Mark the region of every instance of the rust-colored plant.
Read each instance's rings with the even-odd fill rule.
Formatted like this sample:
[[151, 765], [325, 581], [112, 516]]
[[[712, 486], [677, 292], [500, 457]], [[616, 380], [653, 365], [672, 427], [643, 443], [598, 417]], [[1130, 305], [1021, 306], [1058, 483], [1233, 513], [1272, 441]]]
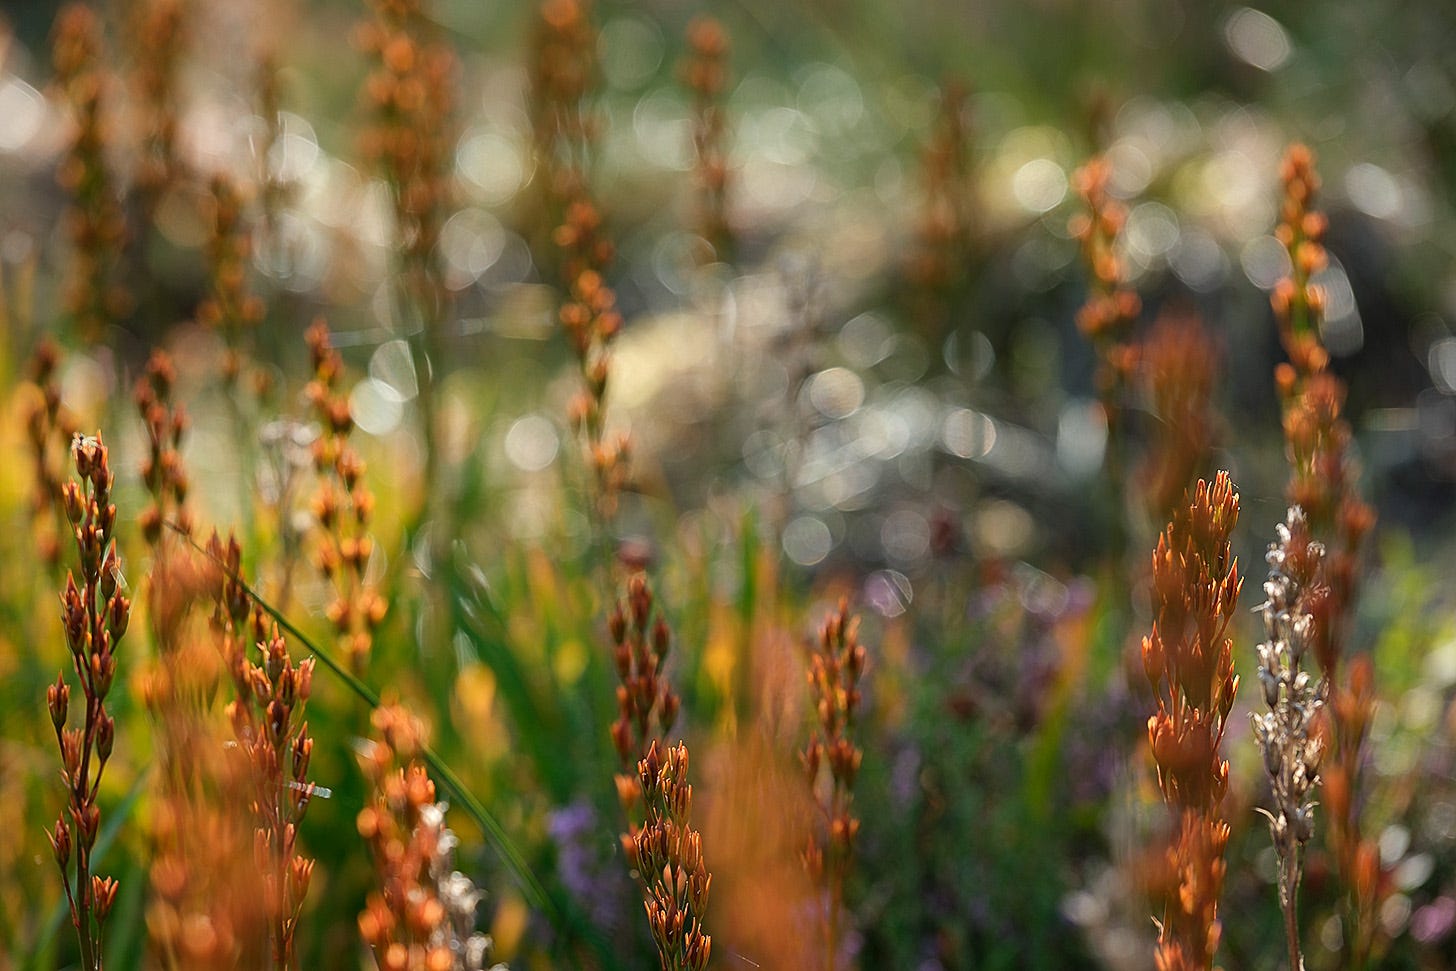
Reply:
[[1074, 173], [1073, 184], [1087, 211], [1072, 220], [1071, 229], [1081, 245], [1083, 261], [1089, 274], [1089, 293], [1076, 318], [1078, 328], [1093, 344], [1098, 356], [1097, 389], [1106, 413], [1110, 436], [1117, 433], [1121, 393], [1136, 364], [1136, 354], [1129, 337], [1141, 311], [1141, 302], [1135, 290], [1127, 284], [1125, 263], [1117, 248], [1127, 217], [1126, 207], [1109, 192], [1113, 168], [1106, 157], [1095, 156]]
[[160, 558], [165, 537], [164, 526], [170, 523], [185, 534], [191, 532], [191, 517], [185, 505], [188, 489], [188, 479], [179, 450], [188, 423], [184, 409], [172, 403], [171, 394], [177, 377], [170, 355], [157, 349], [149, 358], [144, 375], [138, 382], [134, 398], [143, 421], [147, 439], [147, 453], [141, 462], [140, 475], [151, 501], [139, 517], [143, 536], [153, 550], [154, 558]]
[[208, 183], [209, 203], [206, 208], [207, 234], [203, 247], [208, 270], [208, 294], [198, 306], [197, 315], [199, 322], [220, 332], [224, 342], [223, 377], [230, 390], [243, 374], [251, 336], [264, 318], [265, 308], [263, 300], [249, 291], [247, 277], [252, 248], [248, 225], [244, 218], [243, 200], [235, 182], [225, 174], [215, 174]]
[[133, 183], [140, 197], [145, 218], [151, 222], [164, 192], [182, 173], [184, 164], [176, 148], [180, 114], [180, 67], [189, 37], [192, 12], [190, 0], [143, 0], [134, 5], [130, 13], [130, 42], [135, 64], [131, 77], [139, 142], [139, 152]]
[[1167, 520], [1186, 491], [1192, 486], [1200, 472], [1208, 468], [1217, 437], [1219, 420], [1212, 398], [1218, 367], [1218, 352], [1197, 315], [1176, 313], [1161, 315], [1144, 339], [1139, 354], [1140, 375], [1145, 383], [1157, 421], [1144, 479], [1147, 483], [1146, 506], [1158, 522]]
[[131, 298], [117, 272], [126, 236], [126, 223], [115, 179], [108, 167], [106, 153], [111, 134], [105, 112], [109, 81], [102, 62], [101, 21], [89, 6], [75, 2], [58, 14], [53, 40], [53, 60], [57, 83], [72, 113], [73, 132], [56, 178], [71, 200], [64, 226], [73, 249], [63, 301], [76, 333], [87, 342], [99, 341], [111, 325], [130, 312]]
[[675, 723], [681, 702], [665, 676], [664, 666], [671, 646], [671, 632], [660, 612], [654, 612], [653, 594], [645, 574], [637, 571], [628, 579], [626, 597], [616, 605], [608, 621], [614, 663], [620, 683], [617, 689], [618, 717], [610, 731], [624, 774], [618, 777], [618, 788], [625, 812], [632, 818], [638, 799], [633, 773], [653, 743], [664, 738]]
[[801, 757], [819, 810], [817, 824], [804, 853], [805, 866], [827, 897], [823, 928], [823, 960], [826, 971], [835, 971], [843, 929], [845, 892], [860, 824], [852, 809], [853, 789], [864, 755], [856, 740], [855, 722], [862, 698], [859, 684], [866, 668], [867, 651], [857, 638], [859, 619], [850, 614], [846, 600], [823, 623], [810, 655], [808, 677], [816, 719], [815, 728]]
[[1328, 839], [1345, 892], [1345, 952], [1351, 967], [1365, 967], [1375, 945], [1380, 870], [1378, 846], [1361, 835], [1357, 796], [1362, 753], [1374, 706], [1373, 665], [1367, 654], [1351, 654], [1345, 631], [1355, 603], [1360, 547], [1374, 523], [1374, 511], [1360, 499], [1357, 488], [1358, 470], [1350, 455], [1352, 434], [1343, 416], [1345, 383], [1328, 370], [1329, 356], [1319, 337], [1325, 296], [1313, 279], [1329, 262], [1322, 242], [1327, 220], [1313, 207], [1320, 186], [1312, 151], [1298, 143], [1289, 149], [1282, 165], [1283, 201], [1276, 236], [1289, 252], [1291, 275], [1277, 284], [1271, 300], [1288, 360], [1276, 368], [1276, 383], [1283, 404], [1286, 453], [1291, 470], [1287, 498], [1305, 512], [1312, 537], [1325, 546], [1324, 576], [1328, 591], [1314, 614], [1313, 651], [1328, 685], [1327, 742], [1323, 772], [1329, 820]]
[[689, 52], [680, 69], [681, 76], [693, 99], [692, 135], [694, 152], [694, 179], [697, 193], [696, 212], [698, 231], [711, 246], [715, 260], [727, 262], [733, 258], [734, 236], [728, 213], [729, 175], [727, 114], [722, 102], [730, 77], [729, 61], [730, 39], [725, 27], [711, 16], [698, 16], [689, 23], [686, 34]]
[[698, 971], [706, 967], [711, 941], [702, 928], [711, 879], [702, 858], [701, 837], [690, 825], [691, 787], [687, 783], [688, 751], [682, 743], [667, 748], [662, 740], [675, 724], [680, 702], [663, 671], [672, 636], [664, 618], [654, 610], [652, 593], [645, 574], [637, 572], [628, 579], [626, 598], [615, 607], [608, 624], [613, 644], [613, 659], [620, 681], [617, 691], [619, 716], [610, 733], [624, 771], [616, 777], [617, 792], [628, 826], [621, 840], [629, 865], [641, 888], [650, 928], [658, 949], [663, 971]]
[[450, 313], [450, 292], [444, 283], [438, 243], [450, 207], [453, 161], [453, 89], [457, 58], [430, 18], [425, 0], [370, 0], [374, 18], [359, 25], [355, 38], [372, 64], [362, 92], [369, 120], [360, 137], [360, 153], [383, 177], [390, 191], [397, 276], [394, 310], [412, 343], [426, 466], [424, 474], [426, 497], [433, 484], [436, 462], [433, 369], [443, 363], [440, 357], [441, 330]]
[[952, 79], [941, 84], [939, 104], [929, 138], [921, 153], [921, 176], [923, 196], [914, 239], [905, 268], [907, 279], [918, 290], [917, 322], [928, 338], [938, 343], [948, 325], [949, 303], [955, 287], [965, 277], [972, 244], [974, 198], [971, 181], [970, 134], [967, 123], [966, 91], [964, 85]]
[[55, 379], [61, 351], [54, 342], [43, 338], [36, 346], [30, 361], [31, 377], [39, 395], [30, 402], [25, 418], [27, 441], [34, 479], [31, 512], [36, 549], [42, 562], [52, 570], [59, 565], [62, 550], [61, 537], [66, 530], [64, 509], [62, 504], [64, 453], [66, 444], [72, 441], [75, 431], [71, 418], [62, 410], [60, 388]]
[[263, 964], [261, 941], [265, 933], [263, 908], [255, 887], [254, 836], [238, 807], [247, 800], [237, 761], [221, 757], [226, 745], [210, 706], [222, 676], [221, 659], [206, 629], [206, 606], [216, 582], [214, 569], [189, 546], [178, 544], [156, 548], [147, 589], [148, 616], [157, 650], [156, 663], [141, 683], [141, 695], [152, 717], [156, 739], [157, 795], [151, 821], [150, 899], [145, 912], [149, 943], [156, 960], [166, 968], [200, 970]]
[[1144, 670], [1156, 697], [1157, 707], [1147, 726], [1162, 795], [1173, 816], [1173, 842], [1168, 852], [1169, 884], [1155, 954], [1159, 971], [1212, 968], [1221, 935], [1218, 906], [1226, 865], [1224, 858], [1230, 827], [1219, 811], [1228, 785], [1229, 765], [1220, 750], [1238, 686], [1228, 630], [1242, 585], [1230, 540], [1239, 514], [1239, 499], [1227, 472], [1219, 472], [1212, 484], [1200, 479], [1160, 537], [1152, 558], [1152, 577], [1155, 617], [1151, 632], [1141, 640]]
[[224, 543], [214, 533], [207, 551], [218, 569], [213, 588], [214, 625], [236, 694], [225, 709], [236, 743], [237, 772], [245, 781], [245, 799], [253, 835], [256, 890], [266, 916], [267, 959], [275, 969], [295, 968], [294, 940], [299, 916], [315, 864], [298, 850], [298, 825], [317, 789], [307, 776], [314, 743], [302, 715], [312, 687], [314, 664], [312, 657], [294, 665], [285, 640], [260, 606], [255, 605], [240, 581], [241, 550], [234, 538]]
[[645, 757], [639, 762], [637, 779], [645, 810], [645, 823], [623, 839], [630, 865], [641, 877], [649, 926], [658, 949], [662, 971], [704, 971], [711, 955], [711, 937], [705, 933], [704, 921], [712, 878], [704, 860], [700, 833], [691, 827], [692, 786], [688, 783], [688, 749], [680, 743], [664, 750], [654, 739]]
[[378, 885], [358, 919], [361, 934], [382, 971], [483, 971], [492, 945], [488, 937], [475, 931], [476, 910], [481, 894], [467, 877], [453, 869], [453, 851], [459, 840], [444, 824], [445, 804], [437, 801], [435, 785], [418, 757], [423, 739], [423, 725], [399, 705], [386, 705], [375, 710], [370, 719], [381, 741], [367, 743], [358, 758], [372, 787], [373, 797], [356, 819], [357, 828], [372, 850]]
[[317, 320], [306, 335], [315, 374], [306, 391], [322, 430], [313, 443], [313, 457], [318, 483], [311, 507], [317, 525], [316, 563], [334, 587], [334, 596], [326, 611], [345, 656], [355, 671], [362, 671], [367, 663], [375, 632], [385, 617], [387, 602], [367, 575], [374, 544], [370, 529], [375, 499], [364, 480], [365, 464], [348, 441], [353, 425], [348, 398], [340, 388], [343, 369], [342, 358], [332, 346], [327, 325]]
[[558, 316], [579, 365], [583, 387], [570, 404], [570, 417], [592, 477], [591, 508], [600, 527], [615, 516], [620, 490], [626, 481], [629, 444], [625, 436], [606, 436], [605, 405], [610, 373], [610, 346], [623, 325], [615, 294], [604, 276], [615, 254], [615, 246], [604, 228], [604, 214], [590, 187], [591, 157], [597, 129], [589, 102], [596, 83], [596, 32], [589, 0], [544, 0], [538, 10], [532, 80], [532, 112], [537, 172], [543, 195], [541, 207], [564, 293]]
[[62, 488], [63, 501], [78, 552], [80, 585], [75, 571], [68, 572], [62, 603], [62, 619], [73, 668], [85, 703], [81, 725], [67, 728], [71, 687], [61, 675], [47, 691], [48, 708], [62, 759], [62, 776], [67, 790], [67, 806], [49, 835], [56, 863], [60, 867], [73, 924], [79, 937], [82, 967], [88, 971], [102, 968], [102, 932], [116, 897], [117, 881], [92, 872], [92, 855], [100, 828], [99, 787], [115, 741], [115, 722], [104, 705], [116, 676], [116, 654], [130, 618], [130, 601], [121, 592], [121, 565], [115, 541], [116, 509], [110, 498], [114, 481], [108, 450], [100, 437], [77, 436], [71, 450], [78, 480], [67, 481]]

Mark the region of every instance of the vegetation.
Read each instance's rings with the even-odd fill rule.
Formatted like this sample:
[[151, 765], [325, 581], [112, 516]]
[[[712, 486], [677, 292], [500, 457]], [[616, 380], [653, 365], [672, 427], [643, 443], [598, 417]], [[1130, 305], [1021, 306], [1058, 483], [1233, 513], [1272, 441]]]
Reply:
[[1218, 10], [1133, 2], [1094, 18], [1076, 4], [929, 4], [913, 19], [882, 3], [705, 6], [578, 0], [482, 5], [454, 0], [138, 0], [130, 4], [27, 5], [0, 22], [0, 830], [0, 968], [778, 969], [1436, 969], [1456, 963], [1456, 622], [1446, 573], [1456, 552], [1456, 338], [1449, 329], [1456, 73], [1442, 52], [1456, 25], [1443, 4]]

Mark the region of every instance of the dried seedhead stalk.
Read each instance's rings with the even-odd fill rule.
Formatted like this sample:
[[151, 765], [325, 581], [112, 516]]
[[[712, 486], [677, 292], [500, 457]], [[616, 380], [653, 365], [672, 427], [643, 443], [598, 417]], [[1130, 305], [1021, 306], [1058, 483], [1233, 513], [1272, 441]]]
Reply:
[[358, 760], [373, 789], [372, 801], [357, 815], [357, 831], [371, 846], [379, 889], [371, 894], [358, 920], [360, 931], [382, 971], [485, 971], [491, 948], [490, 937], [475, 931], [476, 911], [482, 895], [469, 878], [453, 868], [453, 852], [459, 841], [445, 823], [446, 804], [437, 801], [435, 787], [419, 757], [424, 727], [402, 707], [391, 705], [376, 709], [370, 718], [381, 740], [367, 743]]
[[604, 278], [616, 250], [604, 227], [603, 210], [590, 191], [591, 158], [597, 127], [589, 105], [597, 81], [595, 53], [598, 40], [590, 0], [545, 0], [538, 9], [532, 79], [532, 118], [543, 224], [548, 227], [564, 294], [558, 317], [578, 361], [583, 387], [570, 406], [570, 416], [592, 475], [592, 509], [599, 525], [611, 522], [627, 475], [629, 448], [626, 436], [607, 437], [605, 426], [605, 402], [610, 371], [610, 346], [623, 325], [614, 292]]
[[187, 0], [143, 0], [132, 8], [130, 43], [135, 65], [132, 76], [137, 127], [140, 141], [138, 163], [132, 179], [147, 219], [151, 221], [164, 192], [183, 172], [185, 165], [177, 150], [177, 133], [181, 111], [179, 93], [180, 69], [188, 38], [192, 4]]
[[141, 695], [152, 717], [156, 736], [157, 794], [151, 829], [150, 899], [145, 912], [149, 943], [162, 967], [193, 971], [232, 966], [241, 955], [252, 965], [262, 964], [261, 951], [247, 952], [245, 942], [262, 940], [265, 926], [256, 894], [246, 892], [254, 875], [253, 834], [235, 808], [246, 798], [233, 760], [217, 758], [225, 745], [211, 712], [222, 671], [221, 659], [205, 629], [205, 608], [216, 581], [210, 565], [183, 545], [154, 557], [148, 583], [148, 614], [158, 654], [156, 664], [142, 682]]
[[1302, 873], [1301, 851], [1313, 834], [1314, 787], [1318, 786], [1323, 744], [1313, 726], [1323, 703], [1325, 682], [1317, 682], [1303, 665], [1314, 644], [1315, 616], [1327, 592], [1320, 580], [1324, 547], [1311, 538], [1307, 519], [1299, 507], [1290, 508], [1265, 556], [1270, 570], [1264, 586], [1266, 600], [1260, 607], [1267, 639], [1258, 645], [1258, 676], [1267, 712], [1252, 714], [1253, 730], [1272, 789], [1274, 810], [1260, 809], [1269, 819], [1271, 837], [1278, 857], [1279, 895], [1288, 940], [1291, 971], [1303, 971], [1297, 914], [1297, 895]]
[[700, 835], [690, 827], [691, 787], [687, 785], [688, 752], [683, 744], [664, 749], [663, 738], [676, 722], [680, 702], [664, 675], [672, 635], [662, 615], [654, 610], [652, 593], [645, 574], [637, 571], [628, 579], [626, 596], [608, 617], [614, 663], [621, 683], [617, 690], [619, 715], [610, 732], [624, 771], [616, 777], [617, 792], [628, 823], [621, 840], [630, 868], [640, 884], [651, 931], [658, 947], [663, 971], [686, 971], [706, 968], [710, 945], [702, 924], [711, 879], [702, 858]]
[[313, 443], [313, 460], [318, 482], [311, 509], [318, 525], [316, 559], [320, 570], [334, 585], [334, 598], [326, 610], [340, 645], [356, 673], [366, 666], [376, 631], [386, 615], [387, 602], [366, 575], [374, 547], [370, 529], [375, 499], [364, 480], [365, 464], [351, 445], [348, 437], [353, 427], [348, 398], [339, 387], [343, 371], [342, 358], [332, 346], [326, 324], [317, 320], [306, 335], [315, 374], [306, 391], [322, 430]]
[[729, 66], [730, 38], [723, 24], [709, 16], [698, 16], [689, 23], [686, 34], [689, 53], [680, 70], [683, 81], [693, 96], [693, 115], [694, 179], [696, 184], [698, 231], [711, 246], [715, 260], [727, 262], [733, 258], [734, 238], [728, 215], [728, 192], [729, 186], [727, 114], [722, 102], [731, 76]]
[[531, 107], [537, 169], [548, 225], [555, 225], [561, 203], [583, 179], [595, 134], [595, 123], [587, 103], [596, 86], [597, 32], [592, 20], [591, 0], [542, 0], [534, 28], [531, 68]]
[[58, 567], [61, 555], [61, 536], [68, 530], [63, 502], [63, 473], [65, 448], [73, 439], [76, 432], [72, 418], [61, 407], [60, 388], [55, 379], [61, 353], [56, 344], [43, 338], [36, 346], [30, 361], [31, 376], [39, 395], [31, 402], [25, 416], [27, 440], [35, 482], [31, 513], [36, 548], [43, 563], [50, 569]]
[[1148, 484], [1147, 507], [1158, 522], [1170, 518], [1177, 503], [1195, 481], [1199, 471], [1209, 466], [1218, 433], [1219, 418], [1213, 402], [1213, 391], [1218, 369], [1218, 350], [1196, 315], [1176, 313], [1160, 317], [1149, 332], [1140, 350], [1140, 370], [1158, 421], [1145, 480]]
[[921, 154], [922, 206], [906, 271], [907, 279], [918, 291], [923, 306], [917, 317], [930, 338], [937, 341], [948, 323], [949, 303], [956, 286], [964, 279], [971, 249], [974, 203], [971, 179], [971, 158], [965, 87], [955, 80], [941, 84], [939, 105], [930, 137]]
[[630, 865], [641, 876], [649, 927], [659, 952], [661, 971], [702, 971], [707, 967], [711, 951], [711, 937], [704, 932], [704, 920], [712, 879], [704, 860], [700, 833], [691, 827], [692, 786], [688, 784], [688, 749], [681, 743], [663, 750], [655, 740], [638, 766], [638, 778], [645, 809], [645, 824], [623, 839]]
[[243, 200], [235, 182], [227, 175], [217, 174], [210, 179], [207, 234], [203, 247], [208, 271], [208, 295], [197, 307], [198, 322], [220, 332], [224, 342], [223, 378], [229, 388], [235, 386], [244, 369], [252, 336], [264, 318], [266, 310], [262, 299], [248, 291], [247, 277], [251, 251], [250, 226], [245, 222]]
[[633, 818], [639, 795], [633, 773], [653, 743], [665, 738], [675, 724], [681, 702], [665, 676], [665, 664], [671, 645], [671, 632], [660, 611], [654, 611], [653, 595], [645, 573], [637, 572], [628, 579], [626, 597], [616, 605], [607, 622], [613, 646], [613, 659], [620, 683], [617, 689], [618, 718], [611, 728], [611, 736], [624, 773], [617, 778], [619, 795], [629, 820]]
[[1219, 472], [1212, 485], [1201, 479], [1160, 537], [1151, 561], [1155, 615], [1152, 632], [1141, 641], [1144, 669], [1158, 703], [1147, 725], [1163, 798], [1173, 812], [1176, 834], [1169, 855], [1171, 886], [1164, 908], [1156, 954], [1159, 970], [1210, 969], [1220, 938], [1217, 907], [1226, 865], [1222, 857], [1230, 830], [1219, 809], [1227, 789], [1229, 766], [1220, 749], [1238, 685], [1228, 631], [1242, 583], [1230, 541], [1239, 514], [1239, 499], [1227, 472]]
[[1112, 163], [1100, 155], [1090, 160], [1073, 175], [1073, 184], [1087, 211], [1072, 220], [1071, 231], [1081, 243], [1083, 261], [1090, 276], [1088, 297], [1077, 315], [1077, 326], [1093, 344], [1098, 356], [1097, 388], [1106, 412], [1110, 429], [1116, 429], [1120, 393], [1136, 365], [1136, 352], [1128, 339], [1141, 311], [1141, 303], [1136, 291], [1127, 284], [1126, 267], [1117, 247], [1127, 218], [1126, 207], [1108, 192], [1112, 176]]
[[848, 603], [844, 599], [824, 623], [810, 654], [808, 676], [817, 723], [801, 758], [817, 804], [818, 822], [803, 856], [810, 875], [827, 896], [827, 910], [823, 927], [824, 967], [829, 971], [836, 967], [842, 929], [846, 885], [860, 823], [852, 809], [853, 791], [863, 754], [855, 739], [855, 721], [862, 697], [859, 685], [866, 667], [867, 651], [857, 640], [859, 619], [849, 613]]
[[362, 155], [382, 174], [391, 191], [398, 261], [402, 272], [403, 289], [426, 332], [435, 332], [445, 318], [449, 292], [444, 286], [437, 245], [449, 204], [453, 158], [452, 115], [456, 57], [429, 16], [425, 0], [371, 0], [374, 17], [357, 28], [356, 41], [372, 64], [362, 95], [370, 119], [360, 138]]
[[175, 367], [166, 351], [155, 350], [149, 358], [144, 375], [138, 382], [134, 397], [146, 431], [148, 451], [141, 463], [140, 474], [150, 499], [140, 518], [143, 535], [153, 550], [154, 558], [160, 558], [164, 539], [164, 524], [171, 523], [184, 533], [191, 533], [191, 515], [185, 505], [189, 481], [178, 449], [188, 425], [186, 414], [180, 405], [173, 405], [171, 397], [176, 379]]
[[102, 774], [111, 756], [115, 739], [115, 720], [106, 711], [105, 700], [116, 678], [116, 650], [129, 622], [131, 602], [121, 593], [121, 565], [115, 542], [116, 507], [110, 502], [114, 479], [107, 450], [99, 435], [94, 438], [77, 435], [71, 449], [78, 480], [67, 481], [62, 488], [63, 503], [72, 528], [79, 559], [79, 587], [76, 572], [69, 572], [61, 599], [63, 624], [73, 666], [85, 703], [82, 726], [67, 729], [71, 687], [60, 674], [47, 691], [48, 708], [62, 758], [62, 775], [67, 791], [67, 806], [49, 835], [80, 944], [82, 967], [88, 971], [102, 968], [102, 929], [115, 900], [118, 882], [92, 873], [91, 857], [100, 827], [100, 810], [97, 799]]
[[1314, 653], [1329, 689], [1325, 715], [1329, 725], [1323, 774], [1329, 821], [1329, 841], [1346, 895], [1345, 951], [1353, 966], [1363, 967], [1374, 947], [1379, 888], [1379, 848], [1361, 835], [1356, 795], [1363, 747], [1374, 706], [1373, 666], [1367, 654], [1349, 655], [1345, 630], [1356, 599], [1360, 549], [1374, 522], [1374, 511], [1360, 499], [1357, 489], [1358, 470], [1349, 453], [1353, 436], [1343, 414], [1345, 383], [1328, 370], [1329, 356], [1319, 338], [1324, 308], [1324, 293], [1311, 279], [1329, 263], [1322, 241], [1327, 221], [1314, 207], [1319, 185], [1312, 151], [1298, 143], [1289, 149], [1282, 165], [1283, 201], [1276, 236], [1289, 252], [1291, 275], [1278, 283], [1271, 300], [1289, 361], [1276, 368], [1276, 383], [1283, 403], [1286, 450], [1291, 472], [1287, 498], [1307, 516], [1310, 534], [1325, 547], [1324, 576], [1327, 592], [1314, 615]]
[[64, 307], [80, 337], [89, 342], [99, 341], [110, 326], [130, 312], [131, 297], [120, 280], [119, 268], [127, 231], [120, 195], [105, 158], [112, 133], [103, 112], [108, 83], [103, 63], [100, 19], [88, 5], [73, 2], [58, 14], [53, 40], [53, 61], [57, 83], [72, 113], [74, 130], [56, 177], [71, 200], [64, 224], [73, 249], [64, 296]]
[[213, 587], [214, 625], [236, 693], [225, 709], [236, 743], [237, 773], [246, 780], [246, 804], [253, 833], [253, 860], [258, 897], [266, 914], [268, 953], [273, 968], [293, 969], [295, 931], [315, 862], [299, 852], [297, 827], [318, 788], [307, 778], [313, 743], [301, 714], [312, 688], [314, 665], [312, 657], [294, 665], [282, 635], [260, 607], [254, 604], [240, 582], [241, 552], [235, 538], [225, 544], [214, 534], [209, 543], [209, 556], [218, 568]]

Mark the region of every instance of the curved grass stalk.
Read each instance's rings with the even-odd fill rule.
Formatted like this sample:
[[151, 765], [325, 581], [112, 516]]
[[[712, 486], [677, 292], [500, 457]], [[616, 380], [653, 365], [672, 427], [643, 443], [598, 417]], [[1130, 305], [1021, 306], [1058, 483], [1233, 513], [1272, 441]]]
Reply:
[[[458, 804], [481, 828], [487, 838], [496, 848], [530, 903], [558, 917], [559, 911], [556, 901], [547, 893], [501, 825], [469, 790], [442, 757], [430, 747], [422, 745], [420, 754], [441, 784]], [[168, 522], [168, 527], [178, 532], [197, 551], [206, 557], [277, 623], [280, 628], [308, 651], [372, 710], [380, 707], [382, 702], [378, 693], [322, 648], [260, 594], [244, 579], [233, 572], [175, 524]]]

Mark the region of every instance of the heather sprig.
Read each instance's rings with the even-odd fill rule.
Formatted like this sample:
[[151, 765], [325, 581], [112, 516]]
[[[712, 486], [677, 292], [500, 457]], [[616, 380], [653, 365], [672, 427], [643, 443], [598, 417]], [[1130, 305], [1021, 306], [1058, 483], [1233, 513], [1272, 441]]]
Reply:
[[816, 724], [801, 758], [817, 804], [818, 822], [803, 855], [812, 880], [819, 884], [829, 900], [822, 931], [825, 971], [834, 971], [840, 947], [846, 886], [860, 824], [852, 808], [854, 786], [864, 754], [856, 738], [855, 724], [862, 697], [859, 685], [867, 664], [867, 650], [858, 640], [859, 619], [850, 614], [847, 601], [842, 601], [823, 623], [810, 654], [808, 676]]
[[116, 725], [104, 704], [116, 677], [116, 651], [129, 623], [131, 603], [121, 592], [121, 564], [115, 541], [116, 509], [110, 498], [115, 476], [110, 468], [108, 449], [98, 437], [75, 436], [71, 454], [79, 481], [69, 480], [62, 487], [63, 504], [73, 531], [79, 562], [79, 586], [76, 571], [68, 572], [62, 602], [62, 619], [73, 668], [85, 704], [81, 726], [67, 727], [72, 688], [60, 674], [47, 691], [48, 708], [62, 759], [62, 775], [67, 791], [67, 806], [49, 835], [54, 855], [62, 875], [73, 924], [78, 934], [83, 969], [96, 971], [102, 967], [102, 931], [118, 892], [116, 880], [92, 873], [92, 856], [100, 826], [98, 795], [102, 775], [113, 752]]
[[1266, 639], [1257, 645], [1259, 681], [1267, 711], [1252, 714], [1254, 734], [1272, 790], [1274, 808], [1258, 810], [1268, 817], [1271, 836], [1278, 859], [1279, 897], [1288, 939], [1291, 971], [1303, 971], [1297, 916], [1297, 896], [1302, 874], [1302, 849], [1314, 833], [1314, 788], [1318, 786], [1323, 744], [1314, 724], [1324, 703], [1325, 681], [1317, 681], [1303, 665], [1314, 644], [1315, 615], [1328, 591], [1320, 581], [1324, 547], [1311, 538], [1306, 517], [1299, 507], [1290, 508], [1265, 556], [1270, 569], [1264, 585], [1265, 601], [1258, 609], [1264, 622]]
[[692, 788], [688, 781], [688, 750], [682, 743], [663, 749], [655, 739], [636, 770], [645, 809], [645, 823], [623, 840], [631, 867], [643, 880], [644, 903], [652, 936], [658, 948], [662, 971], [704, 971], [711, 953], [711, 937], [705, 933], [704, 921], [712, 879], [703, 856], [701, 835], [691, 826]]
[[1168, 853], [1171, 883], [1163, 911], [1156, 953], [1159, 970], [1210, 969], [1221, 935], [1217, 908], [1226, 866], [1223, 856], [1230, 830], [1219, 810], [1228, 786], [1229, 766], [1221, 747], [1239, 681], [1233, 670], [1232, 642], [1226, 635], [1242, 585], [1230, 538], [1239, 514], [1239, 498], [1227, 473], [1219, 472], [1212, 484], [1200, 479], [1159, 538], [1151, 563], [1155, 616], [1151, 632], [1141, 640], [1144, 670], [1158, 705], [1148, 722], [1148, 732], [1163, 799], [1173, 813], [1174, 838]]

